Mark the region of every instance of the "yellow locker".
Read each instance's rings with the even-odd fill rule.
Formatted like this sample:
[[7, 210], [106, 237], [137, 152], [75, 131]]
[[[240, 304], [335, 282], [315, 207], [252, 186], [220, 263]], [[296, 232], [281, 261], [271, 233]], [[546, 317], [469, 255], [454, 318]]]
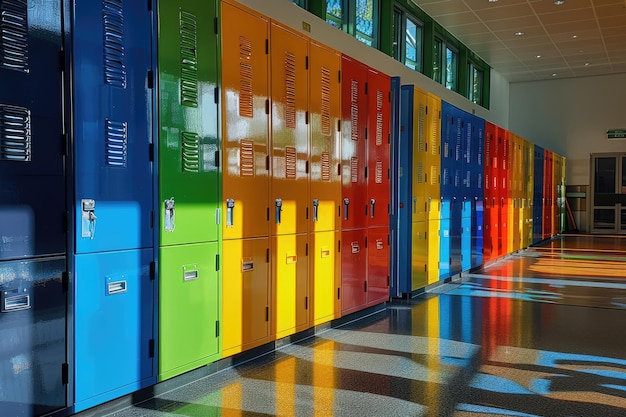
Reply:
[[425, 287], [427, 284], [428, 242], [426, 238], [426, 234], [428, 222], [426, 221], [420, 221], [416, 222], [412, 222], [412, 283], [411, 290], [413, 291]]
[[308, 310], [309, 306], [308, 259], [308, 233], [277, 236], [273, 236], [271, 247], [272, 282], [272, 298], [271, 303], [273, 311], [273, 317], [271, 333], [277, 338], [281, 338], [305, 329], [309, 326], [309, 315]]
[[321, 231], [340, 230], [341, 224], [339, 208], [341, 204], [341, 175], [340, 171], [341, 155], [341, 133], [340, 129], [341, 111], [341, 86], [340, 82], [341, 60], [341, 54], [311, 40], [310, 45], [310, 65], [309, 69], [310, 85], [309, 103], [310, 121], [310, 199], [309, 203], [311, 207], [309, 231], [317, 232]]
[[506, 164], [506, 194], [505, 198], [507, 201], [507, 226], [508, 234], [502, 238], [507, 239], [507, 253], [512, 253], [516, 251], [515, 242], [515, 237], [517, 234], [517, 224], [515, 220], [515, 215], [517, 204], [514, 198], [514, 188], [513, 184], [514, 180], [514, 164], [515, 136], [511, 131], [505, 137], [504, 145], [506, 148], [506, 156], [504, 160]]
[[[440, 209], [440, 177], [441, 161], [440, 154], [441, 132], [441, 99], [433, 94], [428, 94], [427, 119], [427, 124], [428, 140], [427, 145], [428, 165], [426, 183], [426, 199], [428, 211], [427, 216], [428, 220], [435, 220], [441, 218]], [[429, 238], [431, 237], [431, 233], [429, 233]]]
[[426, 222], [428, 227], [426, 236], [428, 245], [427, 254], [427, 283], [431, 284], [439, 280], [440, 240], [439, 230], [440, 226], [440, 219], [430, 219]]
[[223, 356], [226, 357], [260, 345], [270, 341], [270, 313], [269, 309], [270, 297], [269, 262], [269, 238], [257, 238], [253, 239], [232, 239], [223, 241], [223, 252], [224, 258], [223, 267], [222, 304]]
[[341, 304], [339, 296], [339, 291], [341, 284], [341, 268], [339, 252], [338, 250], [339, 246], [340, 232], [336, 231], [327, 231], [325, 232], [318, 232], [309, 234], [310, 248], [310, 253], [309, 257], [310, 263], [311, 294], [310, 309], [312, 325], [318, 325], [339, 317], [341, 312]]
[[271, 235], [280, 235], [298, 233], [306, 233], [308, 228], [308, 170], [309, 144], [308, 108], [308, 38], [272, 20], [270, 32], [271, 100], [271, 184], [270, 215]]
[[412, 144], [413, 148], [412, 154], [413, 158], [412, 193], [412, 222], [422, 221], [426, 220], [428, 210], [426, 184], [429, 171], [427, 147], [429, 138], [427, 129], [428, 119], [427, 113], [428, 99], [428, 94], [419, 88], [415, 87], [414, 92], [413, 120], [414, 120]]
[[265, 236], [269, 235], [268, 211], [269, 207], [269, 161], [268, 156], [269, 134], [269, 62], [265, 44], [269, 38], [269, 24], [268, 19], [243, 6], [225, 0], [221, 2], [222, 53], [222, 134], [223, 144], [222, 161], [224, 202], [222, 211], [223, 239], [234, 239]]

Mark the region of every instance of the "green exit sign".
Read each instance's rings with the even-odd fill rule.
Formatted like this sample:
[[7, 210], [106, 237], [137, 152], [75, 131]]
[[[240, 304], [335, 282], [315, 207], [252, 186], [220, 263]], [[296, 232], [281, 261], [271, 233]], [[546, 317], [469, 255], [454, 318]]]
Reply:
[[613, 129], [607, 130], [607, 138], [610, 139], [626, 139], [626, 128], [624, 129]]

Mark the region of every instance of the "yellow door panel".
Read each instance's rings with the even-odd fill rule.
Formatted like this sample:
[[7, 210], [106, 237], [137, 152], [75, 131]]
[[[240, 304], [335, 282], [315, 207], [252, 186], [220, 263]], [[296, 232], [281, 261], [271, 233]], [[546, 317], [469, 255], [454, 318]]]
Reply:
[[340, 259], [338, 251], [338, 246], [339, 232], [333, 231], [309, 233], [310, 245], [310, 273], [312, 290], [311, 291], [312, 299], [310, 304], [311, 306], [312, 325], [318, 325], [339, 317], [341, 309], [340, 301], [338, 295], [339, 289], [341, 284], [340, 273]]
[[413, 291], [425, 287], [427, 284], [427, 273], [428, 251], [428, 241], [426, 237], [427, 223], [426, 221], [412, 222], [412, 281], [411, 290]]
[[428, 143], [427, 149], [428, 163], [428, 177], [426, 183], [426, 200], [428, 204], [428, 208], [427, 219], [432, 220], [439, 219], [441, 215], [440, 212], [440, 180], [441, 160], [440, 156], [441, 130], [441, 102], [440, 98], [432, 94], [428, 94], [428, 108], [427, 121]]
[[413, 167], [412, 174], [412, 222], [423, 221], [426, 219], [428, 207], [426, 197], [427, 199], [426, 183], [430, 174], [427, 149], [428, 145], [428, 133], [427, 129], [428, 119], [427, 111], [428, 101], [428, 96], [426, 92], [416, 87], [415, 86], [414, 91], [413, 122], [414, 120], [412, 144]]
[[431, 284], [438, 281], [439, 279], [440, 241], [439, 235], [440, 221], [439, 219], [433, 219], [427, 221], [428, 228], [427, 233], [428, 254], [427, 257], [427, 283]]

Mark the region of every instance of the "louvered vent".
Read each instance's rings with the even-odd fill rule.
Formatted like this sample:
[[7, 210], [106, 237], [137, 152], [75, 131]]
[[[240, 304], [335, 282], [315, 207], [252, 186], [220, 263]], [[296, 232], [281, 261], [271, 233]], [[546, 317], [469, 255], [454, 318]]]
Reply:
[[297, 156], [296, 147], [285, 147], [285, 167], [286, 171], [285, 176], [288, 179], [296, 179]]
[[490, 178], [488, 173], [485, 173], [485, 188], [486, 190], [490, 189]]
[[439, 119], [439, 112], [434, 109], [431, 112], [430, 135], [431, 155], [439, 155], [439, 150], [440, 132], [438, 128], [440, 122]]
[[358, 120], [358, 80], [352, 80], [351, 83], [351, 139], [356, 141], [358, 138], [358, 125], [359, 127]]
[[251, 63], [252, 48], [252, 44], [250, 40], [244, 36], [240, 36], [239, 40], [240, 50], [240, 80], [239, 103], [239, 114], [243, 117], [253, 117], [253, 100], [252, 77], [252, 67]]
[[198, 134], [190, 132], [182, 132], [181, 135], [182, 163], [182, 168], [183, 172], [188, 172], [195, 173], [199, 172], [200, 166], [200, 159], [199, 138]]
[[450, 173], [448, 168], [444, 168], [443, 171], [443, 185], [450, 185]]
[[285, 126], [288, 128], [294, 129], [296, 126], [296, 59], [295, 55], [289, 52], [285, 52]]
[[181, 9], [179, 14], [180, 32], [181, 70], [180, 95], [182, 104], [191, 107], [198, 107], [198, 73], [197, 50], [197, 19], [194, 14]]
[[330, 70], [322, 66], [321, 70], [322, 74], [321, 75], [321, 129], [322, 135], [329, 136], [331, 132], [330, 101], [331, 101], [331, 79]]
[[31, 161], [31, 128], [30, 111], [25, 108], [14, 106], [0, 104], [0, 160], [28, 162]]
[[351, 182], [353, 183], [357, 183], [358, 181], [358, 158], [356, 157], [352, 157], [351, 160]]
[[242, 140], [240, 144], [240, 176], [254, 176], [254, 142], [250, 140]]
[[28, 4], [27, 0], [4, 0], [0, 2], [0, 66], [3, 68], [23, 72], [29, 72], [28, 59], [28, 29], [27, 10]]
[[438, 178], [439, 170], [437, 166], [431, 166], [430, 180], [430, 184], [433, 185], [439, 184], [438, 183]]
[[444, 145], [444, 151], [443, 156], [446, 158], [450, 157], [449, 156], [449, 146], [448, 142], [445, 142]]
[[419, 152], [424, 152], [425, 150], [425, 106], [420, 103], [418, 113], [418, 148]]
[[110, 167], [126, 167], [127, 161], [127, 142], [128, 138], [127, 133], [127, 123], [123, 122], [106, 119], [105, 122], [105, 151], [106, 165]]
[[127, 82], [125, 58], [124, 35], [124, 20], [122, 0], [103, 0], [104, 58], [104, 72], [106, 84], [122, 88], [126, 88]]
[[419, 184], [424, 183], [424, 179], [423, 164], [420, 160], [417, 164], [417, 181]]
[[383, 106], [383, 92], [379, 90], [377, 92], [377, 104], [376, 127], [376, 138], [375, 136], [376, 145], [378, 146], [382, 145], [383, 137], [383, 112], [382, 114]]
[[330, 181], [331, 177], [330, 172], [331, 168], [330, 167], [330, 156], [329, 152], [322, 152], [321, 157], [321, 177], [322, 181]]
[[460, 187], [461, 179], [461, 173], [459, 169], [458, 168], [455, 172], [454, 181], [454, 187]]
[[381, 161], [376, 161], [375, 180], [376, 183], [378, 184], [382, 184], [383, 182], [383, 162]]

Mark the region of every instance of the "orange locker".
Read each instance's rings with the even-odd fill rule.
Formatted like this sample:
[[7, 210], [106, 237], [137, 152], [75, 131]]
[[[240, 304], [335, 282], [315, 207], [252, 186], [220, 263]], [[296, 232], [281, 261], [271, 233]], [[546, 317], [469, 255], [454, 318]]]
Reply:
[[[222, 212], [223, 240], [256, 237], [269, 235], [269, 160], [268, 156], [269, 136], [269, 60], [266, 48], [269, 37], [269, 23], [267, 18], [233, 2], [221, 1], [222, 55], [222, 128], [223, 148], [222, 157], [223, 177], [223, 208]], [[229, 260], [228, 252], [224, 252], [226, 264]]]
[[309, 102], [308, 91], [308, 38], [272, 20], [270, 33], [271, 99], [271, 184], [270, 215], [271, 235], [280, 235], [298, 233], [306, 233], [308, 228], [308, 199], [309, 143], [308, 106]]

